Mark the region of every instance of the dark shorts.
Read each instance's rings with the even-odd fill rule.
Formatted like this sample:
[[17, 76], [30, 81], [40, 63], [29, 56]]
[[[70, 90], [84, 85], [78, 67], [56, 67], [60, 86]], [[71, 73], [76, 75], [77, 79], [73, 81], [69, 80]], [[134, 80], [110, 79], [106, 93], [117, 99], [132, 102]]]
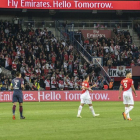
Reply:
[[12, 101], [13, 103], [16, 102], [23, 103], [23, 94], [21, 93], [13, 93], [13, 97]]

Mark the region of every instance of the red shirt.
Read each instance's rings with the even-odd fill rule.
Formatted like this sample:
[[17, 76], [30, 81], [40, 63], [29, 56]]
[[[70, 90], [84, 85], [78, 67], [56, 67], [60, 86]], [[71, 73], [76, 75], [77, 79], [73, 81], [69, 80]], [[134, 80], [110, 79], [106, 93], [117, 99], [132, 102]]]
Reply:
[[52, 63], [55, 63], [56, 59], [56, 57], [54, 56], [52, 56]]
[[12, 68], [15, 69], [17, 69], [17, 64], [12, 64]]
[[[82, 86], [83, 87], [89, 88], [89, 83], [87, 81], [83, 81]], [[84, 89], [83, 91], [82, 89], [82, 94], [85, 93], [86, 89]]]
[[123, 86], [124, 91], [127, 91], [131, 89], [131, 85], [133, 85], [133, 80], [129, 78], [126, 78], [121, 81], [121, 86]]
[[60, 80], [59, 79], [59, 84], [63, 85], [64, 83], [64, 81]]
[[69, 55], [69, 59], [73, 60], [73, 55]]
[[74, 69], [74, 75], [77, 75], [78, 74], [77, 69]]
[[41, 62], [44, 63], [47, 61], [44, 59], [42, 59]]
[[8, 58], [9, 64], [11, 67], [12, 63], [12, 59], [10, 58]]
[[67, 54], [65, 54], [64, 57], [67, 62], [68, 60], [69, 59]]
[[131, 67], [136, 65], [133, 63], [129, 64], [131, 65]]
[[44, 74], [46, 74], [50, 71], [48, 69], [44, 69]]

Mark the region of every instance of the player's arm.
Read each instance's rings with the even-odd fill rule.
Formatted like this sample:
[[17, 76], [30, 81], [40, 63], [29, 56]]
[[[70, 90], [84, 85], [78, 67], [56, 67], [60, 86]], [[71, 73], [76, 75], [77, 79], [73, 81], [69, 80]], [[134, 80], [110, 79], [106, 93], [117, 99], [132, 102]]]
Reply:
[[95, 84], [94, 85], [89, 88], [92, 88], [98, 86]]
[[136, 97], [137, 97], [137, 96], [134, 85], [131, 85], [131, 87]]
[[123, 88], [122, 84], [121, 86], [120, 84], [119, 93], [119, 99], [121, 99], [121, 95]]
[[24, 90], [24, 86], [25, 88], [24, 84], [24, 80], [22, 78], [21, 85], [22, 90]]

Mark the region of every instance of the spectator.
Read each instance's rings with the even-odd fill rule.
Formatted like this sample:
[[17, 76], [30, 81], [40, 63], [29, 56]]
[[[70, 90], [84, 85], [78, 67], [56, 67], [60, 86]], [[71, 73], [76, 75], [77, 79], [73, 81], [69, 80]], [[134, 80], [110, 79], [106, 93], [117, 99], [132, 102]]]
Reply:
[[3, 85], [1, 81], [0, 82], [0, 90]]
[[5, 84], [3, 84], [1, 88], [1, 91], [5, 91], [9, 89], [8, 88], [7, 89]]
[[138, 82], [138, 90], [140, 90], [140, 82]]
[[112, 78], [109, 84], [109, 90], [112, 90], [113, 89], [113, 85], [114, 83]]
[[25, 85], [25, 90], [32, 90], [31, 86], [30, 88], [28, 81]]
[[2, 69], [0, 65], [0, 78], [2, 74]]
[[123, 77], [124, 76], [123, 73], [123, 67], [120, 66], [118, 72], [117, 71], [118, 76]]
[[62, 90], [64, 89], [64, 82], [62, 78], [60, 78], [58, 85], [59, 89]]
[[50, 90], [50, 80], [48, 76], [47, 78], [44, 82], [45, 84], [45, 88], [46, 90]]
[[35, 80], [32, 87], [32, 90], [37, 90], [36, 84]]
[[40, 89], [40, 85], [38, 80], [35, 80], [35, 85], [38, 91]]

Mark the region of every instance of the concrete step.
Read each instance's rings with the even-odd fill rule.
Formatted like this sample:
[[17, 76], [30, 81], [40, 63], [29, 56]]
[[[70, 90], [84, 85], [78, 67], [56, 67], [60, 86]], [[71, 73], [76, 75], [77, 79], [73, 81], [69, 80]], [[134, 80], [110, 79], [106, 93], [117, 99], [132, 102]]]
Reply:
[[133, 36], [133, 38], [138, 38], [139, 40], [139, 37], [137, 36]]
[[133, 35], [137, 35], [137, 33], [135, 32], [133, 32]]
[[138, 35], [133, 35], [133, 37], [138, 37]]
[[132, 40], [135, 42], [140, 42], [140, 40]]

